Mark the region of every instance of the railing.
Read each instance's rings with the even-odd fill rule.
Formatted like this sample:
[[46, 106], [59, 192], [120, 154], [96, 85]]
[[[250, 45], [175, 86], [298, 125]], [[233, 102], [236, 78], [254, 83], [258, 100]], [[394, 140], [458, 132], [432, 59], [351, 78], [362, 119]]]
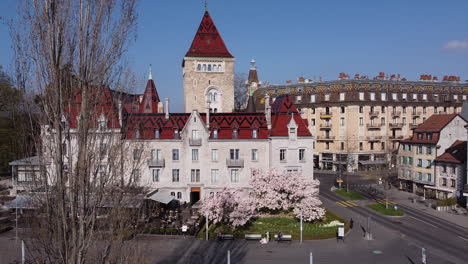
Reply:
[[334, 140], [335, 138], [335, 136], [317, 136], [317, 140]]
[[374, 124], [370, 123], [372, 124], [367, 124], [367, 128], [372, 129], [380, 129], [382, 125], [383, 124], [379, 124], [375, 123]]
[[165, 167], [165, 159], [151, 159], [147, 160], [147, 165], [150, 167]]
[[320, 128], [331, 128], [332, 126], [332, 124], [330, 123], [326, 123], [324, 124], [320, 124]]
[[389, 127], [394, 129], [401, 128], [403, 127], [403, 123], [391, 123], [390, 122]]
[[227, 167], [244, 167], [244, 160], [242, 159], [226, 159], [226, 163]]
[[202, 144], [202, 139], [200, 138], [190, 138], [189, 141], [189, 145], [192, 146], [201, 146]]
[[403, 138], [403, 136], [390, 136], [390, 139], [393, 140], [402, 140]]
[[373, 111], [369, 113], [369, 116], [372, 116], [370, 117], [374, 116], [378, 116], [379, 114], [379, 112], [375, 111]]
[[370, 141], [380, 141], [382, 138], [382, 136], [367, 136], [367, 140]]
[[401, 111], [392, 111], [392, 116], [400, 116], [401, 115]]
[[331, 118], [332, 117], [332, 113], [330, 112], [326, 113], [328, 112], [321, 112], [320, 114], [320, 118]]
[[420, 124], [415, 124], [411, 123], [410, 125], [409, 123], [410, 129], [416, 129], [419, 125]]
[[421, 115], [421, 111], [413, 111], [412, 114], [414, 116], [420, 116]]

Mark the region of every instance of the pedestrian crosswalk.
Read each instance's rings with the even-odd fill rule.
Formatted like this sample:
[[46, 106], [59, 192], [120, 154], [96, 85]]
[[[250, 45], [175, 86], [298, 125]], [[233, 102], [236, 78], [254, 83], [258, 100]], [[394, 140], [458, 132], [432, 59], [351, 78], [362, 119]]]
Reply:
[[[376, 199], [375, 202], [378, 203], [382, 204], [386, 204], [387, 201], [384, 199]], [[389, 200], [388, 199], [388, 204], [393, 205], [397, 205], [397, 203], [393, 201]]]
[[345, 207], [352, 207], [359, 206], [359, 205], [351, 201], [340, 201], [335, 203], [337, 203], [337, 204], [342, 206]]

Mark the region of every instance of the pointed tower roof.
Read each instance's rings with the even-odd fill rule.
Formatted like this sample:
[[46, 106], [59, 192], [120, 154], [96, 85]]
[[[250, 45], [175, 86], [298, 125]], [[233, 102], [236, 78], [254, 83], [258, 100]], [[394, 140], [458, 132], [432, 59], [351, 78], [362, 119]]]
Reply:
[[208, 11], [206, 10], [203, 17], [197, 32], [192, 43], [190, 48], [185, 56], [188, 57], [208, 57], [229, 58], [233, 58], [233, 57], [228, 50], [212, 19]]
[[257, 72], [255, 63], [256, 63], [254, 59], [252, 59], [250, 63], [251, 63], [251, 66], [248, 77], [248, 82], [249, 84], [253, 82], [259, 83], [258, 77], [258, 73]]
[[138, 113], [158, 113], [158, 104], [160, 101], [156, 88], [155, 84], [152, 78], [151, 67], [148, 80], [145, 91], [143, 95], [143, 97], [139, 107]]

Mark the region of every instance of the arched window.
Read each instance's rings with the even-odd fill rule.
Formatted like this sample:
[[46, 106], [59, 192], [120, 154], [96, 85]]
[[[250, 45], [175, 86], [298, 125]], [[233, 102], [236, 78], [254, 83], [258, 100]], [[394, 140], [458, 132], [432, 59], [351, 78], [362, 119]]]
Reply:
[[160, 132], [157, 128], [154, 132], [155, 139], [159, 139], [160, 137]]
[[215, 91], [213, 94], [213, 102], [216, 102], [217, 98], [215, 97], [217, 97], [217, 93]]
[[198, 64], [197, 67], [197, 71], [201, 71], [201, 64]]
[[213, 65], [213, 71], [216, 71], [214, 72], [218, 71], [218, 69], [216, 65]]
[[211, 71], [212, 69], [212, 65], [210, 63], [208, 66], [208, 71]]
[[214, 113], [217, 113], [217, 108], [214, 108]]
[[177, 199], [182, 199], [182, 193], [181, 192], [177, 192]]
[[206, 71], [206, 64], [203, 64], [203, 69], [201, 70]]
[[218, 71], [222, 71], [222, 67], [220, 63], [218, 66]]

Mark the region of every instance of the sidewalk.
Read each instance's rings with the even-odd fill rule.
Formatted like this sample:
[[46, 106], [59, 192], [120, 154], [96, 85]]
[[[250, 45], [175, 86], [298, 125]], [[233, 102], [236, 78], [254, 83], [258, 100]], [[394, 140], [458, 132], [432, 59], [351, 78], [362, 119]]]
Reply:
[[[405, 191], [401, 191], [395, 188], [388, 191], [388, 198], [393, 201], [397, 202], [399, 204], [415, 209], [422, 211], [428, 214], [442, 219], [468, 229], [468, 215], [460, 215], [449, 212], [438, 211], [434, 209], [429, 207], [424, 203], [418, 201], [421, 198], [415, 194], [406, 192]], [[415, 203], [412, 202], [411, 198], [416, 198], [417, 202]]]

